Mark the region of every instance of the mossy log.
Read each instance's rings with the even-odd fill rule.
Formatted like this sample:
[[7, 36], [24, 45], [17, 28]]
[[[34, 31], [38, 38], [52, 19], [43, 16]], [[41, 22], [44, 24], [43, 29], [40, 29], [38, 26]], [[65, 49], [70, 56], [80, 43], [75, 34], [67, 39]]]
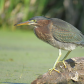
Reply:
[[51, 75], [49, 71], [46, 73], [40, 76], [30, 84], [84, 84], [84, 57], [75, 57], [77, 58], [72, 58], [65, 61], [65, 63], [67, 67], [65, 68], [62, 62], [60, 62], [56, 65], [56, 69], [60, 71], [60, 73], [57, 72], [53, 70], [51, 73]]

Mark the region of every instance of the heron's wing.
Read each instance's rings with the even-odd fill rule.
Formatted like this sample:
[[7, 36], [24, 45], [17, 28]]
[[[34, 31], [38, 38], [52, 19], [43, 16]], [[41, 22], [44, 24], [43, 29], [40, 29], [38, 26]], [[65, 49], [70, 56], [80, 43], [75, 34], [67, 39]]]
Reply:
[[84, 39], [84, 37], [82, 33], [80, 31], [70, 24], [62, 20], [58, 19], [51, 18], [53, 19], [51, 19], [52, 21], [53, 26], [51, 27], [53, 27], [51, 32], [52, 32], [54, 38], [59, 41], [61, 42], [68, 43], [74, 43], [79, 44], [83, 41], [81, 40]]

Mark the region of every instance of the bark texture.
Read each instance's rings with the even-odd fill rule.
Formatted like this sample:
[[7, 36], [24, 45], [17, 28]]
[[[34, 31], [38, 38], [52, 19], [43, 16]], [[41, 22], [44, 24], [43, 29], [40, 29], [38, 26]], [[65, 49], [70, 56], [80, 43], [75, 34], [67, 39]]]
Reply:
[[51, 75], [49, 71], [46, 73], [40, 76], [30, 84], [84, 84], [84, 57], [75, 57], [77, 58], [72, 58], [65, 61], [65, 63], [67, 67], [65, 68], [62, 62], [60, 62], [56, 65], [56, 69], [60, 71], [60, 73], [57, 72], [53, 70], [51, 73]]

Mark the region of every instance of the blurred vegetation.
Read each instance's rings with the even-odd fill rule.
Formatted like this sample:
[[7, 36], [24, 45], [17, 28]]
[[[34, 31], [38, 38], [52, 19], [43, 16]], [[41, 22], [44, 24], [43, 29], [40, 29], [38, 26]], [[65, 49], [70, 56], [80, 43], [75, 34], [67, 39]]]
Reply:
[[[6, 28], [6, 27], [12, 30], [15, 30], [16, 28], [17, 27], [12, 26], [16, 23], [28, 20], [30, 18], [36, 16], [42, 16], [58, 18], [62, 19], [70, 23], [75, 26], [84, 33], [84, 0], [0, 0], [0, 28]], [[25, 28], [26, 30], [26, 27]]]

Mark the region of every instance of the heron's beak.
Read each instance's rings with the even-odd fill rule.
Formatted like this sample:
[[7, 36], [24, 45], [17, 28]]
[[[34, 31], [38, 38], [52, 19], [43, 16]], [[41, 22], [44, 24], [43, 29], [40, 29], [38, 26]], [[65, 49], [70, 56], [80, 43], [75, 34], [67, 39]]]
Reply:
[[26, 21], [24, 22], [18, 23], [13, 26], [15, 26], [26, 25], [28, 25], [37, 24], [37, 23], [30, 21]]

